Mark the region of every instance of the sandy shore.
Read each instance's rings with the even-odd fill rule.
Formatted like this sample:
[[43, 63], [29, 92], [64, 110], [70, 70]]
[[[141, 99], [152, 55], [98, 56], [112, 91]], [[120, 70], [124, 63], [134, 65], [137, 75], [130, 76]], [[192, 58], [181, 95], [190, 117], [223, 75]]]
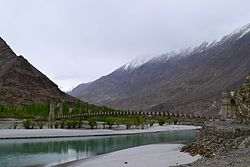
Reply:
[[16, 139], [37, 138], [49, 138], [70, 137], [82, 137], [101, 136], [105, 136], [120, 135], [131, 134], [148, 133], [152, 133], [165, 131], [184, 130], [200, 129], [201, 127], [194, 126], [178, 125], [169, 125], [165, 126], [154, 126], [150, 128], [146, 129], [120, 130], [95, 129], [91, 130], [85, 130], [79, 129], [75, 130], [71, 129], [15, 129], [17, 130], [11, 129], [6, 129], [0, 130], [0, 139]]
[[190, 163], [200, 158], [200, 156], [195, 156], [193, 157], [187, 153], [183, 153], [179, 151], [182, 145], [178, 144], [155, 144], [153, 145], [148, 145], [131, 148], [102, 155], [90, 158], [79, 160], [58, 165], [64, 167], [165, 167]]

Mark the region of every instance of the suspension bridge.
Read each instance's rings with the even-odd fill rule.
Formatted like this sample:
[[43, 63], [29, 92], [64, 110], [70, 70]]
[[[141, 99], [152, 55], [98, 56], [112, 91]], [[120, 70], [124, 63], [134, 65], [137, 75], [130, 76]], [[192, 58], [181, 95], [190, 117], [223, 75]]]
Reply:
[[220, 119], [220, 115], [212, 115], [200, 114], [203, 112], [198, 113], [194, 112], [182, 112], [176, 111], [176, 108], [178, 108], [178, 106], [189, 105], [187, 104], [193, 103], [198, 101], [211, 100], [211, 98], [215, 97], [220, 100], [221, 100], [220, 97], [222, 93], [221, 91], [216, 91], [218, 92], [214, 92], [202, 97], [193, 98], [192, 100], [183, 102], [178, 104], [174, 104], [173, 106], [173, 110], [161, 111], [112, 111], [104, 112], [100, 111], [96, 112], [85, 112], [77, 114], [62, 115], [58, 115], [54, 117], [57, 120], [63, 119], [78, 118], [92, 116], [173, 116], [181, 118], [190, 118], [213, 119]]

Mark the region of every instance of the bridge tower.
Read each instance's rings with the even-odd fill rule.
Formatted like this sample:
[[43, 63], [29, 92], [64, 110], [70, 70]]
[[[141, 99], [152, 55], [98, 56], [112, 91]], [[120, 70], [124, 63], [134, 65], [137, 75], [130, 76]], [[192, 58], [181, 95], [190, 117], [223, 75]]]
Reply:
[[49, 121], [54, 120], [56, 119], [54, 118], [56, 118], [63, 115], [63, 104], [61, 102], [57, 103], [55, 102], [51, 102], [50, 105], [49, 120]]
[[236, 92], [233, 90], [226, 90], [222, 92], [221, 100], [220, 115], [223, 119], [231, 118], [235, 118], [235, 114], [237, 110], [236, 101]]

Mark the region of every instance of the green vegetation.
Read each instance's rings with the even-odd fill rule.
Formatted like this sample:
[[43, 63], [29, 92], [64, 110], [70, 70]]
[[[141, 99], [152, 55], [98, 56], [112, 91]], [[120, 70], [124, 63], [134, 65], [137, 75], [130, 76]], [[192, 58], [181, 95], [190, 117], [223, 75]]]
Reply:
[[81, 118], [80, 120], [79, 118], [78, 123], [78, 128], [82, 128], [83, 123]]
[[73, 129], [77, 127], [78, 123], [75, 119], [74, 121], [71, 121], [71, 125]]
[[13, 107], [0, 106], [0, 118], [10, 118], [8, 117], [17, 118], [34, 118], [38, 116], [41, 117], [47, 117], [49, 114], [49, 104], [31, 104], [33, 105], [28, 105], [21, 108], [15, 107], [11, 106]]
[[174, 124], [175, 125], [179, 122], [179, 118], [177, 117], [172, 117], [172, 121]]
[[59, 128], [60, 123], [57, 121], [54, 123], [54, 127], [55, 129]]
[[49, 122], [48, 124], [48, 128], [53, 129], [54, 125], [54, 123], [53, 122]]
[[34, 122], [28, 119], [27, 119], [23, 121], [23, 125], [25, 129], [33, 129], [35, 125]]
[[69, 121], [66, 122], [66, 127], [69, 129], [71, 129], [71, 122]]
[[162, 126], [166, 123], [166, 122], [165, 118], [161, 117], [158, 119], [158, 122], [161, 127]]
[[93, 118], [91, 118], [88, 120], [90, 128], [93, 129], [97, 124], [97, 123], [96, 119], [92, 117]]
[[142, 129], [144, 129], [146, 122], [146, 120], [144, 116], [135, 116], [133, 120], [133, 123], [136, 127], [138, 130], [141, 126]]
[[18, 125], [18, 122], [14, 122], [13, 125], [13, 129], [16, 129]]
[[62, 129], [65, 128], [66, 124], [65, 125], [65, 121], [60, 121], [60, 126]]
[[132, 121], [128, 120], [123, 123], [126, 125], [126, 129], [130, 129], [132, 125]]
[[110, 130], [115, 123], [115, 121], [114, 117], [107, 117], [106, 119], [106, 123], [109, 127]]
[[[4, 106], [0, 105], [0, 118], [11, 118], [30, 119], [37, 119], [44, 120], [48, 118], [50, 110], [50, 103], [46, 103], [44, 104], [35, 104], [27, 105], [22, 107], [8, 106]], [[70, 108], [68, 103], [64, 102], [62, 105], [62, 109], [63, 115], [67, 115], [78, 114], [96, 112], [109, 112], [116, 111], [116, 110], [102, 106], [103, 107], [100, 107], [78, 101], [74, 106]]]
[[[66, 127], [69, 129], [75, 129], [77, 127], [78, 123], [78, 121], [74, 120], [69, 120], [71, 121], [66, 121]], [[61, 128], [62, 128], [62, 127], [61, 126]]]
[[153, 119], [149, 119], [148, 122], [149, 126], [152, 127], [154, 125], [155, 121]]
[[43, 127], [45, 124], [45, 122], [43, 121], [39, 121], [38, 120], [37, 125], [39, 128], [39, 129], [43, 129]]
[[[84, 119], [82, 117], [81, 119], [77, 118], [72, 118], [69, 120], [63, 119], [65, 120], [57, 120], [51, 121], [46, 124], [47, 123], [44, 121], [35, 120], [29, 119], [25, 119], [23, 122], [23, 127], [27, 129], [31, 129], [36, 128], [42, 129], [45, 125], [49, 128], [53, 129], [53, 128], [57, 129], [58, 128], [64, 129], [65, 128], [69, 129], [82, 128], [92, 128], [90, 129], [99, 128], [104, 128], [112, 129], [114, 125], [125, 125], [127, 130], [128, 129], [135, 129], [133, 128], [140, 129], [144, 129], [153, 126], [154, 123], [159, 123], [160, 126], [163, 126], [165, 124], [175, 124], [196, 125], [203, 125], [201, 124], [205, 122], [205, 119], [197, 118], [198, 119], [180, 118], [172, 116], [167, 117], [161, 116], [162, 117], [156, 116], [129, 116], [122, 115], [118, 116], [89, 116]], [[83, 122], [85, 122], [85, 123], [83, 127]]]

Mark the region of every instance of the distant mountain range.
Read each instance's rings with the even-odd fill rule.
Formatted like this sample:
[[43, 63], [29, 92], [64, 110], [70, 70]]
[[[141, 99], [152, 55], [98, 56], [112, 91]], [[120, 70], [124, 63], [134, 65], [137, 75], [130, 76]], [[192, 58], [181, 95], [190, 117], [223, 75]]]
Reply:
[[93, 104], [100, 105], [104, 105], [114, 108], [136, 110], [172, 111], [191, 112], [201, 112], [209, 114], [213, 114], [218, 113], [220, 101], [220, 91], [227, 89], [234, 89], [241, 85], [250, 69], [250, 24], [249, 24], [216, 41], [209, 44], [205, 42], [198, 47], [186, 49], [176, 52], [172, 52], [157, 56], [149, 60], [136, 59], [129, 63], [124, 65], [110, 74], [102, 77], [93, 82], [79, 85], [69, 93], [71, 95]]
[[33, 66], [22, 56], [17, 56], [1, 37], [0, 40], [0, 105], [7, 105], [20, 106], [28, 104], [37, 103], [42, 103], [50, 101], [64, 101], [73, 102], [77, 100], [77, 99], [66, 94], [59, 89], [58, 86]]

